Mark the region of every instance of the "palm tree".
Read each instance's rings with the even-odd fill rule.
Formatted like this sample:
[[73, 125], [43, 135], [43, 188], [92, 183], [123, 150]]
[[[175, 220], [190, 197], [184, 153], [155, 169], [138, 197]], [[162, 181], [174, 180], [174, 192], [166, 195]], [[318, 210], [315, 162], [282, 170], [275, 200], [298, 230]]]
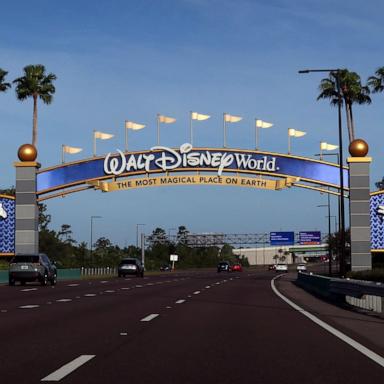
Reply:
[[17, 84], [16, 91], [17, 98], [22, 101], [32, 96], [34, 102], [33, 109], [33, 126], [32, 143], [35, 147], [37, 143], [37, 99], [39, 98], [46, 104], [50, 104], [53, 99], [53, 95], [55, 92], [55, 88], [52, 81], [56, 80], [56, 75], [50, 73], [46, 76], [45, 71], [45, 67], [39, 64], [37, 65], [29, 65], [23, 68], [24, 76], [14, 80], [13, 83]]
[[[346, 115], [349, 138], [350, 143], [355, 139], [355, 130], [352, 109], [352, 104], [370, 104], [371, 102], [369, 87], [362, 85], [360, 76], [355, 72], [351, 72], [345, 69], [339, 71], [340, 85], [341, 94], [342, 98], [342, 102], [346, 109]], [[319, 86], [320, 93], [316, 100], [325, 99], [330, 99], [331, 105], [336, 106], [338, 103], [338, 96], [336, 80], [336, 73], [331, 72], [328, 78], [322, 79]]]
[[370, 76], [368, 79], [367, 83], [368, 85], [371, 89], [373, 93], [383, 92], [384, 90], [384, 67], [380, 67], [382, 68], [377, 69], [375, 73], [376, 76]]
[[12, 84], [5, 82], [5, 76], [9, 73], [0, 68], [0, 92], [6, 92], [9, 87], [10, 89], [11, 85]]

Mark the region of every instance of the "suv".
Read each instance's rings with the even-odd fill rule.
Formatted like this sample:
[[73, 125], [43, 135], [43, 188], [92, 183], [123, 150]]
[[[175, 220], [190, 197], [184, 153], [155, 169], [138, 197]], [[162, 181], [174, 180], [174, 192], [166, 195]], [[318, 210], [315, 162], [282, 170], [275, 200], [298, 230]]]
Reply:
[[23, 254], [17, 255], [11, 260], [9, 268], [9, 285], [12, 286], [18, 281], [23, 285], [29, 281], [39, 281], [41, 285], [45, 286], [49, 282], [53, 285], [55, 285], [57, 281], [57, 269], [54, 263], [46, 255], [41, 253], [42, 254]]
[[135, 258], [128, 258], [121, 260], [121, 261], [118, 267], [118, 277], [125, 277], [125, 276], [130, 274], [134, 274], [138, 277], [144, 277], [144, 267], [140, 260], [139, 260]]
[[232, 271], [232, 268], [229, 262], [225, 261], [223, 261], [219, 263], [217, 267], [217, 272], [219, 273], [223, 271], [230, 272]]

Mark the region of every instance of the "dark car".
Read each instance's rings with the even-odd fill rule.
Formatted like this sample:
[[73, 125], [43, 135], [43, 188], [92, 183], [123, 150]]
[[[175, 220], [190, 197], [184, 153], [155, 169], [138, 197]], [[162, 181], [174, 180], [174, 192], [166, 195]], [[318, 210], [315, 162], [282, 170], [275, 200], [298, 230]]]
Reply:
[[223, 271], [226, 272], [231, 272], [232, 270], [232, 268], [229, 262], [225, 261], [223, 261], [219, 263], [217, 267], [217, 272], [219, 273]]
[[118, 277], [124, 277], [127, 275], [135, 275], [138, 277], [144, 277], [144, 268], [140, 260], [135, 258], [126, 258], [121, 261], [118, 267]]
[[47, 255], [40, 253], [42, 254], [21, 254], [17, 255], [11, 260], [9, 268], [9, 285], [12, 286], [18, 281], [23, 285], [27, 282], [38, 281], [42, 285], [47, 285], [49, 281], [51, 285], [55, 285], [57, 281], [57, 269], [54, 263], [49, 259]]
[[165, 264], [160, 267], [160, 271], [165, 272], [172, 271], [172, 266], [168, 264]]

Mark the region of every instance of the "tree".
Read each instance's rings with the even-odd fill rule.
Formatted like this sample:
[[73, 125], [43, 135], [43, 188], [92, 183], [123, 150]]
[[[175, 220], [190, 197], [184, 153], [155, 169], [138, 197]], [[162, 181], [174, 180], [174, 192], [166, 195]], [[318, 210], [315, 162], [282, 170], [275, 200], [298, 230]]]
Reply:
[[372, 92], [375, 93], [383, 92], [384, 90], [384, 67], [380, 67], [380, 68], [376, 70], [375, 75], [377, 76], [370, 76], [368, 79], [367, 83]]
[[23, 101], [30, 97], [33, 97], [33, 124], [32, 143], [36, 148], [37, 142], [37, 101], [39, 97], [46, 105], [51, 104], [55, 91], [55, 87], [52, 82], [56, 79], [56, 75], [50, 73], [46, 75], [44, 66], [40, 64], [37, 65], [29, 65], [24, 68], [24, 76], [18, 78], [13, 81], [16, 85], [16, 92], [17, 98], [21, 101]]
[[[345, 106], [346, 116], [349, 138], [350, 143], [355, 139], [355, 130], [352, 109], [352, 104], [370, 104], [371, 102], [369, 87], [362, 85], [360, 76], [355, 72], [351, 72], [346, 69], [344, 69], [339, 72], [340, 80], [340, 88], [342, 100], [342, 104]], [[322, 79], [319, 86], [320, 93], [316, 100], [325, 99], [330, 99], [331, 105], [336, 106], [338, 105], [338, 96], [336, 80], [337, 76], [335, 72], [331, 72], [328, 78]]]
[[5, 78], [8, 73], [8, 72], [0, 68], [0, 92], [6, 92], [9, 87], [10, 89], [11, 85], [12, 84], [5, 82]]
[[67, 224], [63, 224], [61, 225], [61, 229], [58, 233], [58, 236], [64, 238], [64, 242], [66, 243], [73, 244], [77, 242], [72, 238], [73, 231], [72, 233], [71, 226]]
[[188, 240], [188, 238], [189, 232], [185, 226], [179, 226], [178, 229], [177, 238], [177, 242], [181, 244], [187, 244]]
[[379, 190], [383, 190], [384, 188], [384, 176], [381, 181], [376, 182], [375, 185]]

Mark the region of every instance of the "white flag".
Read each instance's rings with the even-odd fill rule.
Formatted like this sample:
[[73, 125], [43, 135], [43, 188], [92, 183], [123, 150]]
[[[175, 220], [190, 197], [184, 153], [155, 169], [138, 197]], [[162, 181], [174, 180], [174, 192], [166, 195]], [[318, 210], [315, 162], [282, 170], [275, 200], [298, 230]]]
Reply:
[[67, 145], [63, 145], [63, 150], [65, 153], [74, 154], [78, 153], [82, 151], [82, 148], [76, 147], [72, 147]]
[[224, 117], [225, 122], [235, 123], [241, 121], [242, 119], [243, 118], [239, 116], [231, 115], [226, 113], [225, 112]]
[[161, 123], [173, 123], [177, 120], [175, 118], [162, 115], [158, 115], [158, 121]]
[[339, 147], [336, 145], [329, 144], [325, 142], [321, 142], [320, 145], [320, 149], [323, 150], [332, 151], [330, 150], [335, 150]]
[[125, 121], [125, 127], [126, 129], [139, 130], [145, 127], [147, 125], [137, 123], [130, 121]]
[[205, 120], [209, 119], [212, 116], [208, 115], [200, 114], [196, 112], [192, 112], [191, 114], [191, 118], [194, 120], [202, 121]]
[[298, 138], [303, 136], [306, 135], [306, 132], [297, 130], [292, 128], [289, 128], [288, 130], [288, 134], [289, 136]]
[[105, 140], [113, 138], [115, 136], [112, 134], [105, 133], [98, 131], [94, 131], [94, 137], [97, 139]]
[[266, 122], [262, 120], [256, 119], [256, 127], [261, 128], [269, 128], [273, 126], [273, 124], [271, 123]]

